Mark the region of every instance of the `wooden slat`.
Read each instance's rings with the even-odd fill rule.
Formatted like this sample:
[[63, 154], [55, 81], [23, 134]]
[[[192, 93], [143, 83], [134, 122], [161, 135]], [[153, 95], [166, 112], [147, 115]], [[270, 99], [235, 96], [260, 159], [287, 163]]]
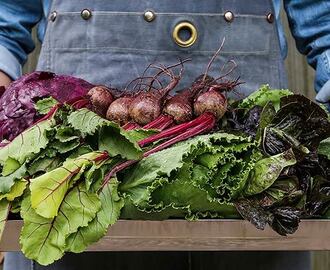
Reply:
[[[299, 229], [295, 234], [286, 237], [280, 236], [274, 232], [269, 228], [263, 231], [258, 230], [249, 223], [245, 221], [237, 220], [207, 220], [192, 222], [181, 220], [153, 221], [129, 221], [121, 220], [109, 229], [108, 234], [97, 243], [90, 247], [88, 251], [174, 251], [179, 250], [183, 251], [248, 250], [330, 250], [330, 221], [324, 220], [306, 220], [301, 222]], [[2, 241], [0, 247], [0, 251], [15, 251], [19, 250], [18, 236], [23, 222], [19, 221], [9, 221], [6, 225]]]

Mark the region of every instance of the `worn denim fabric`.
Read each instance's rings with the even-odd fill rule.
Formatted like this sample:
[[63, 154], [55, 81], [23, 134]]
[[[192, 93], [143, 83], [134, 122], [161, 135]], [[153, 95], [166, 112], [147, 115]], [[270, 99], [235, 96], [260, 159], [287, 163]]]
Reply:
[[[21, 74], [20, 64], [24, 63], [27, 57], [27, 53], [31, 52], [34, 47], [30, 33], [33, 26], [39, 23], [39, 38], [43, 40], [47, 24], [47, 17], [51, 8], [51, 0], [0, 0], [0, 70], [4, 71], [15, 79]], [[318, 92], [321, 88], [330, 77], [330, 22], [328, 19], [330, 16], [330, 2], [327, 0], [283, 0], [291, 27], [292, 32], [297, 42], [297, 46], [300, 51], [307, 55], [309, 62], [316, 70], [315, 88]], [[285, 57], [287, 49], [284, 34], [280, 23], [279, 16], [281, 4], [282, 0], [273, 0], [273, 3], [276, 16], [276, 23], [278, 27], [278, 34], [281, 46], [282, 57]], [[243, 2], [242, 7], [251, 6], [251, 10], [254, 10], [255, 5], [252, 0]], [[327, 96], [330, 88], [325, 88], [322, 96]], [[86, 7], [88, 7], [88, 3], [84, 1], [79, 1]], [[141, 7], [145, 7], [140, 1], [136, 1]], [[70, 6], [71, 1], [62, 1], [67, 3], [66, 5]], [[228, 1], [237, 6], [235, 1]], [[94, 1], [102, 4], [104, 5], [103, 1]], [[190, 5], [191, 11], [193, 13], [193, 5]], [[145, 4], [149, 1], [141, 1]], [[249, 28], [248, 33], [252, 32]]]
[[[240, 86], [240, 92], [247, 95], [259, 88], [260, 84], [269, 83], [272, 87], [281, 88], [286, 86], [286, 82], [277, 33], [276, 25], [267, 22], [266, 15], [273, 11], [271, 1], [257, 0], [248, 0], [249, 4], [240, 5], [239, 1], [223, 0], [195, 1], [193, 5], [187, 1], [174, 2], [170, 0], [153, 0], [138, 2], [134, 0], [119, 0], [107, 1], [102, 5], [91, 0], [86, 1], [75, 1], [74, 5], [66, 1], [53, 1], [52, 9], [57, 11], [57, 19], [53, 22], [49, 22], [44, 39], [39, 64], [37, 69], [75, 75], [96, 84], [104, 83], [116, 87], [123, 87], [131, 80], [141, 75], [149, 63], [158, 62], [167, 65], [177, 63], [178, 59], [191, 58], [191, 62], [185, 64], [184, 75], [178, 88], [188, 86], [192, 80], [204, 72], [209, 60], [220, 45], [222, 39], [226, 38], [225, 46], [213, 64], [210, 74], [216, 76], [222, 66], [229, 60], [234, 60], [238, 66], [230, 76], [234, 78], [240, 77], [245, 83]], [[180, 48], [172, 39], [172, 32], [176, 24], [182, 21], [190, 21], [196, 26], [198, 33], [197, 41], [191, 48]], [[157, 18], [152, 22], [146, 22], [143, 17], [143, 11], [149, 8], [155, 10]], [[80, 11], [87, 7], [92, 11], [92, 17], [88, 20], [81, 19]], [[223, 13], [230, 9], [235, 15], [234, 21], [229, 23], [224, 20]]]

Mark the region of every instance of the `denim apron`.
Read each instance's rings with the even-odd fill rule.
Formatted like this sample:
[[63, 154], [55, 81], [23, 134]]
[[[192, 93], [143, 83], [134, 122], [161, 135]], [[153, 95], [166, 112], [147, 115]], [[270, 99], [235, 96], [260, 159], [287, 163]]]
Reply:
[[[37, 69], [77, 76], [96, 84], [104, 84], [116, 87], [124, 87], [128, 82], [141, 75], [149, 63], [160, 63], [167, 65], [178, 63], [179, 59], [192, 58], [191, 62], [185, 64], [184, 75], [178, 88], [188, 85], [197, 77], [203, 73], [210, 59], [225, 37], [225, 45], [213, 65], [210, 72], [214, 76], [219, 76], [221, 67], [229, 60], [234, 60], [238, 67], [229, 75], [234, 78], [239, 77], [245, 83], [240, 86], [240, 92], [247, 95], [254, 91], [262, 84], [267, 83], [276, 88], [282, 88], [286, 86], [283, 64], [281, 57], [276, 25], [274, 21], [273, 9], [271, 0], [185, 0], [178, 1], [170, 0], [102, 0], [73, 0], [67, 1], [53, 0], [50, 17]], [[180, 37], [179, 41], [188, 39], [191, 32], [189, 26], [193, 26], [196, 32], [196, 40], [188, 46], [184, 46], [172, 37], [176, 28], [183, 22], [188, 23], [188, 27], [179, 27], [178, 33]]]
[[[179, 88], [190, 84], [192, 80], [204, 72], [209, 61], [225, 37], [225, 45], [210, 70], [210, 75], [219, 76], [220, 69], [229, 60], [234, 60], [238, 67], [228, 76], [245, 82], [239, 89], [242, 95], [247, 95], [257, 89], [262, 84], [267, 83], [276, 88], [286, 88], [286, 80], [276, 27], [271, 0], [139, 0], [73, 0], [67, 1], [53, 0], [48, 25], [37, 69], [77, 76], [95, 84], [104, 84], [121, 88], [133, 79], [141, 75], [150, 62], [171, 65], [180, 59], [191, 58], [191, 62], [185, 64], [185, 70]], [[310, 269], [310, 258], [309, 253], [271, 252], [109, 252], [68, 254], [64, 258], [50, 266], [44, 267], [26, 259], [21, 253], [7, 253], [5, 263], [5, 270], [49, 270], [53, 269], [70, 270], [132, 269], [136, 270], [189, 269], [243, 269], [247, 270]], [[187, 24], [177, 31], [178, 36], [173, 35], [182, 22]], [[185, 41], [191, 39], [194, 32], [195, 37], [188, 47]]]

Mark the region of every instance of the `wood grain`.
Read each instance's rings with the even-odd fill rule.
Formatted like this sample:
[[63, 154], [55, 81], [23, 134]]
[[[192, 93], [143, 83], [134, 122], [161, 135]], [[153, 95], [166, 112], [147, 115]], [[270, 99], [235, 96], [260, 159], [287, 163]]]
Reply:
[[[152, 221], [133, 221], [121, 220], [109, 229], [108, 234], [97, 243], [90, 247], [88, 251], [197, 251], [264, 250], [330, 250], [330, 222], [325, 220], [305, 220], [301, 222], [299, 229], [295, 234], [286, 237], [280, 236], [274, 232], [269, 228], [263, 231], [258, 230], [249, 223], [241, 220], [207, 220], [191, 222], [182, 220]], [[8, 221], [5, 228], [3, 238], [0, 244], [0, 251], [15, 251], [19, 250], [19, 244], [18, 239], [20, 230], [22, 225], [22, 221]]]

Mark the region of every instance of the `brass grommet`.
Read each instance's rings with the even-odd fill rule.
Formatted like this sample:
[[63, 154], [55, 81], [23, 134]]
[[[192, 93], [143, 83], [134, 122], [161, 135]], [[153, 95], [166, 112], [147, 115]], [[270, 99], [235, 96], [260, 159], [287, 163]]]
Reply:
[[229, 11], [227, 11], [224, 13], [224, 17], [225, 21], [230, 22], [232, 22], [234, 20], [234, 16], [233, 12]]
[[152, 22], [156, 17], [156, 15], [154, 11], [150, 10], [146, 10], [144, 13], [144, 19], [148, 22]]
[[268, 13], [270, 14], [267, 14], [266, 18], [269, 23], [273, 23], [274, 21], [274, 14], [272, 13]]
[[[181, 22], [177, 24], [174, 28], [172, 35], [173, 39], [177, 45], [184, 48], [192, 46], [196, 41], [198, 36], [197, 30], [196, 28], [191, 22], [185, 21], [186, 22]], [[185, 40], [182, 39], [179, 35], [180, 31], [187, 29], [190, 33], [190, 35], [189, 39]]]
[[89, 20], [92, 16], [92, 12], [88, 9], [83, 9], [81, 12], [81, 17], [85, 20]]
[[49, 17], [49, 20], [53, 22], [56, 20], [57, 16], [57, 12], [55, 11], [51, 12], [51, 13]]

